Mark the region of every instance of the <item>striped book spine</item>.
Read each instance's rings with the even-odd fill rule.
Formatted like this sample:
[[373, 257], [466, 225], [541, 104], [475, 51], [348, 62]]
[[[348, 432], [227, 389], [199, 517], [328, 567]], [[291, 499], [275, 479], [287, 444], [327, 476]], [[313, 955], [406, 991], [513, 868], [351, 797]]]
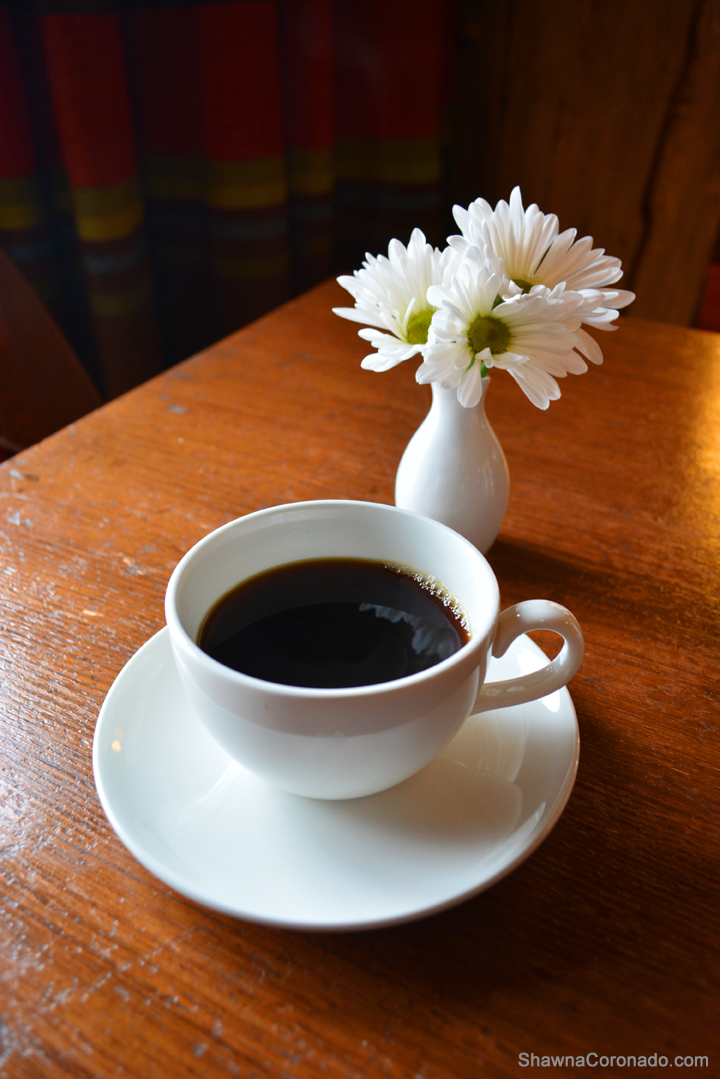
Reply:
[[207, 201], [207, 169], [199, 46], [199, 23], [195, 6], [130, 10], [125, 22], [129, 77], [133, 101], [142, 188], [146, 207], [146, 223], [156, 282], [156, 298], [166, 361], [174, 363], [210, 344], [216, 336], [215, 295], [210, 266], [210, 225]]
[[45, 14], [42, 18], [42, 31], [58, 136], [71, 189], [75, 225], [81, 248], [103, 372], [105, 393], [113, 397], [160, 369], [162, 362], [154, 308], [153, 287], [144, 226], [144, 210], [136, 159], [120, 21], [118, 14]]
[[281, 6], [281, 53], [283, 80], [285, 154], [289, 188], [289, 213], [292, 259], [292, 286], [294, 292], [301, 292], [331, 275], [334, 267], [334, 201], [335, 179], [334, 153], [335, 115], [334, 105], [335, 79], [332, 0], [284, 0]]
[[0, 242], [18, 264], [35, 262], [33, 249], [41, 242], [42, 228], [47, 215], [37, 174], [36, 157], [32, 137], [30, 116], [14, 28], [7, 8], [0, 6]]
[[227, 332], [285, 301], [290, 295], [289, 256], [287, 226], [287, 179], [283, 154], [278, 15], [277, 0], [245, 0], [239, 3], [215, 3], [198, 6], [201, 77], [208, 174], [207, 200], [211, 218], [212, 264], [215, 276], [221, 330]]
[[337, 181], [337, 234], [336, 263], [340, 269], [356, 268], [366, 252], [381, 253], [394, 235], [406, 243], [414, 226], [422, 228], [430, 242], [442, 242], [442, 99], [445, 51], [443, 0], [367, 0], [336, 0], [336, 127], [335, 162]]

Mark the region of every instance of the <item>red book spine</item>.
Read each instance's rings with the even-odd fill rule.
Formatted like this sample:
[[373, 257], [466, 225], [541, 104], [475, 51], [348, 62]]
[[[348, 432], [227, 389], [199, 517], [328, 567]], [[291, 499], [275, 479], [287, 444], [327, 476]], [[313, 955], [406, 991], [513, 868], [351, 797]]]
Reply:
[[78, 188], [116, 185], [132, 177], [136, 171], [134, 141], [119, 18], [116, 14], [57, 14], [44, 16], [42, 20], [43, 36], [57, 124], [66, 168], [72, 185]]
[[286, 155], [290, 196], [290, 226], [293, 290], [299, 293], [331, 275], [333, 268], [334, 236], [334, 198], [335, 74], [333, 0], [287, 0], [281, 6], [281, 47]]
[[444, 81], [445, 29], [450, 3], [445, 0], [335, 0], [336, 28], [336, 124], [337, 220], [336, 267], [348, 271], [362, 262], [365, 251], [383, 252], [393, 235], [406, 243], [414, 227], [419, 227], [434, 244], [442, 241], [442, 94]]
[[102, 368], [105, 392], [110, 396], [123, 392], [157, 371], [162, 364], [155, 317], [153, 287], [143, 229], [144, 208], [137, 171], [133, 128], [120, 20], [117, 14], [50, 14], [42, 17], [41, 24], [51, 93], [62, 154], [72, 190], [76, 230], [81, 241], [86, 281]]
[[277, 6], [275, 0], [252, 0], [254, 2], [202, 4], [198, 10], [202, 64], [202, 78], [207, 152], [210, 159], [216, 161], [239, 161], [281, 156], [283, 149], [282, 133]]
[[439, 137], [441, 126], [441, 87], [443, 74], [444, 0], [370, 0], [336, 0], [337, 34], [337, 135], [339, 139], [371, 137], [390, 140], [409, 140]]
[[209, 3], [198, 6], [202, 94], [208, 174], [207, 200], [212, 212], [212, 265], [217, 286], [219, 332], [228, 332], [286, 300], [289, 294], [289, 253], [287, 243], [287, 179], [284, 165], [277, 0], [249, 0], [239, 3]]
[[282, 52], [286, 146], [288, 150], [326, 150], [332, 148], [335, 132], [335, 75], [333, 41], [333, 0], [291, 0], [282, 6]]

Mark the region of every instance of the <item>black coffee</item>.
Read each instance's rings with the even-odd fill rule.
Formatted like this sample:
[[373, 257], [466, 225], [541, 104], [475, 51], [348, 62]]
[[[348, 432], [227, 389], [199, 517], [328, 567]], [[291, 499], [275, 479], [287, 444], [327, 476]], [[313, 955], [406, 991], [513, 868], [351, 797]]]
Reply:
[[470, 639], [463, 611], [439, 583], [403, 566], [352, 559], [322, 559], [284, 565], [243, 582], [224, 595], [206, 615], [197, 642], [207, 654], [229, 667], [265, 681], [303, 687], [330, 688], [361, 686], [391, 681], [419, 672], [452, 655]]

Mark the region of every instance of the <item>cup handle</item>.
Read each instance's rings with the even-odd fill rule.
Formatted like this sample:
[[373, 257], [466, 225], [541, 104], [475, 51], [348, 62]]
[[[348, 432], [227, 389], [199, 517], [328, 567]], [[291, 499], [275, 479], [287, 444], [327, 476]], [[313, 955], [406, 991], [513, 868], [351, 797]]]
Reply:
[[504, 610], [499, 617], [492, 653], [495, 658], [501, 657], [518, 636], [530, 630], [552, 630], [563, 637], [564, 643], [560, 653], [539, 670], [512, 679], [482, 684], [470, 714], [525, 703], [549, 695], [567, 684], [580, 667], [584, 653], [584, 638], [578, 622], [571, 612], [564, 607], [548, 600], [528, 600]]

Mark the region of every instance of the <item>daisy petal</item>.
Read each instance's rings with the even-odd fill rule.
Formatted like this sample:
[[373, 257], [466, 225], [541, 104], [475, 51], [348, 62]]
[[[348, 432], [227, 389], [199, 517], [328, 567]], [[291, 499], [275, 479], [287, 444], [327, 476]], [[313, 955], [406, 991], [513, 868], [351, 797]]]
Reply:
[[476, 406], [482, 397], [483, 389], [483, 384], [480, 365], [477, 361], [468, 372], [462, 376], [457, 389], [457, 394], [459, 402], [466, 408], [472, 408]]
[[591, 335], [581, 329], [576, 332], [578, 340], [577, 349], [593, 363], [599, 365], [603, 363], [603, 354], [601, 348]]
[[532, 403], [544, 410], [548, 408], [550, 401], [559, 399], [561, 395], [558, 385], [551, 376], [536, 368], [531, 363], [522, 366], [510, 368], [509, 372]]
[[369, 324], [379, 327], [385, 325], [380, 321], [372, 321], [367, 313], [360, 311], [355, 308], [333, 308], [332, 312], [346, 319], [367, 325]]

